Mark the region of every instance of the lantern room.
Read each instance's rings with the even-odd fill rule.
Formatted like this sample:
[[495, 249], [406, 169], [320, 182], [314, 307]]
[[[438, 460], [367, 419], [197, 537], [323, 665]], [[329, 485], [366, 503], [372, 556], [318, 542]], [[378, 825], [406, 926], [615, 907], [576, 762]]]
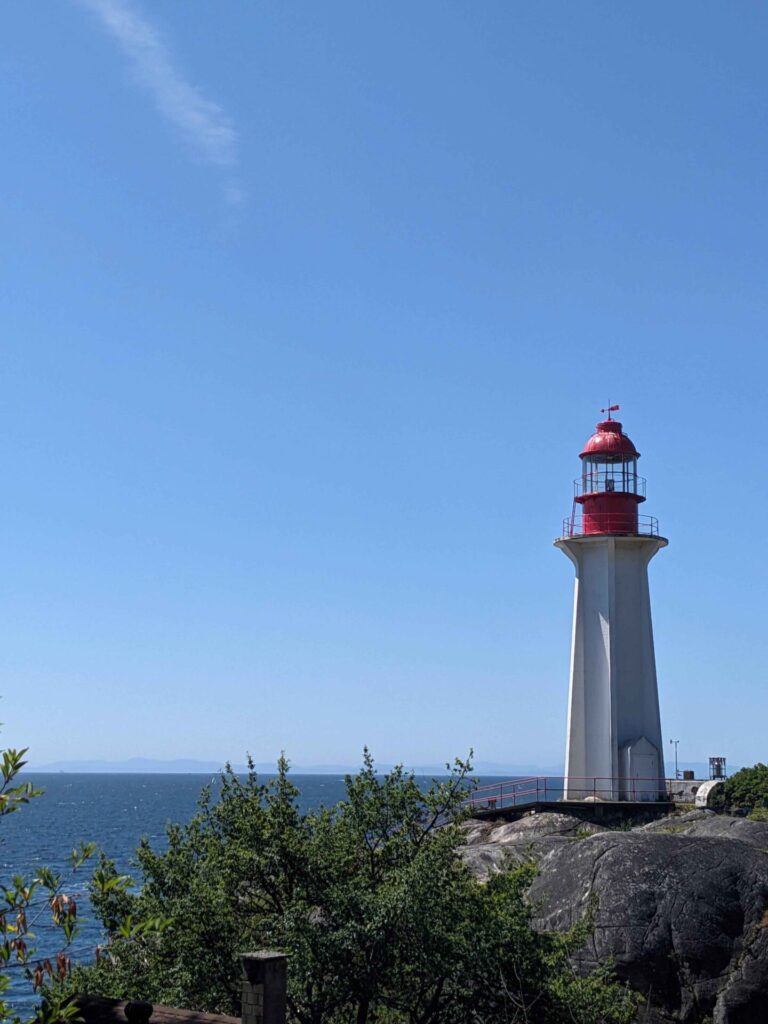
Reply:
[[589, 438], [580, 454], [582, 473], [574, 482], [574, 509], [570, 519], [565, 525], [564, 534], [568, 536], [604, 534], [654, 535], [658, 532], [656, 519], [638, 514], [638, 505], [645, 501], [645, 479], [637, 475], [637, 461], [640, 456], [632, 441], [623, 431], [622, 424], [610, 415], [619, 406], [612, 406], [602, 412], [608, 412], [607, 418], [597, 424], [595, 433]]

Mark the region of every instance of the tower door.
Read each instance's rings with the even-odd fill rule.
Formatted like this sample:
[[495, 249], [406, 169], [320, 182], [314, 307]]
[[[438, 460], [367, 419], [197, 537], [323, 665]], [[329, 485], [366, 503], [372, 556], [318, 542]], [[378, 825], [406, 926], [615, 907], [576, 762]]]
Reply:
[[658, 800], [664, 785], [659, 777], [660, 769], [660, 758], [654, 745], [643, 736], [635, 741], [622, 746], [620, 754], [621, 776], [621, 799], [636, 801]]

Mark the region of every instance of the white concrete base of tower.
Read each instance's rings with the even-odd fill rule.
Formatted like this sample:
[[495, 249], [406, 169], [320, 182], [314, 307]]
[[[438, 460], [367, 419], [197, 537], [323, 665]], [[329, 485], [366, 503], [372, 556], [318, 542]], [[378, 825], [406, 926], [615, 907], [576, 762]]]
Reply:
[[564, 795], [566, 799], [649, 800], [665, 799], [663, 752], [647, 570], [650, 560], [668, 541], [656, 536], [622, 536], [601, 534], [560, 538], [554, 543], [571, 559], [576, 569]]

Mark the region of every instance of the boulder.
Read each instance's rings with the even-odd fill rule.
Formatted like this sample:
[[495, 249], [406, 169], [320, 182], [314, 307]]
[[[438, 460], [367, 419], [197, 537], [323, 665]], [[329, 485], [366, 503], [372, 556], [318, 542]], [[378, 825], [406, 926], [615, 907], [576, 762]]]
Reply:
[[757, 849], [768, 850], [768, 822], [758, 822], [739, 817], [717, 814], [712, 811], [693, 811], [684, 815], [667, 817], [641, 827], [637, 832], [655, 832], [663, 834], [675, 834], [708, 838], [725, 838], [737, 840]]
[[513, 822], [492, 822], [473, 819], [463, 825], [466, 835], [465, 844], [461, 851], [462, 857], [473, 874], [481, 881], [485, 881], [492, 873], [507, 869], [526, 860], [538, 860], [559, 845], [576, 842], [591, 835], [606, 831], [603, 827], [564, 813], [541, 812], [531, 814]]
[[594, 914], [591, 938], [576, 957], [577, 966], [589, 968], [606, 959], [613, 960], [618, 974], [647, 1000], [638, 1020], [660, 1024], [672, 1021], [699, 1024], [711, 1019], [716, 1024], [756, 1024], [768, 1017], [768, 826], [742, 820], [700, 815], [688, 820], [670, 818], [629, 832], [601, 832], [575, 842], [549, 837], [549, 846], [538, 858], [539, 873], [529, 893], [535, 909], [535, 925], [542, 930], [568, 929], [586, 913]]

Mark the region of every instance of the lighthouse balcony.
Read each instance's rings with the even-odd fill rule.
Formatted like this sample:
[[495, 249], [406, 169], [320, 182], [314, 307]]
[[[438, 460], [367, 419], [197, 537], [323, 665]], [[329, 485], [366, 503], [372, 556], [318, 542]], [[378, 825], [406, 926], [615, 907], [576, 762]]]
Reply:
[[634, 495], [642, 501], [646, 498], [646, 478], [637, 476], [634, 472], [628, 472], [625, 464], [618, 464], [603, 470], [592, 469], [573, 481], [574, 489], [574, 499], [579, 500], [592, 495], [610, 493]]
[[610, 511], [602, 513], [573, 514], [563, 520], [562, 537], [590, 536], [594, 535], [659, 536], [658, 518], [652, 516], [636, 514], [632, 512]]

